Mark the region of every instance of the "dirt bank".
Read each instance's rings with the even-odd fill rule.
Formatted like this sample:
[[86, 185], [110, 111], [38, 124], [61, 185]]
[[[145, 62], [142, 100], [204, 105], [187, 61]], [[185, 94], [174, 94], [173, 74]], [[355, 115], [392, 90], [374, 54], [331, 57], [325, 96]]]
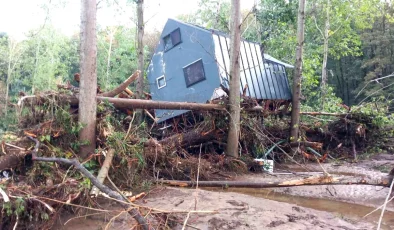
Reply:
[[[360, 185], [325, 185], [323, 186], [306, 186], [286, 188], [264, 189], [227, 188], [204, 188], [204, 190], [162, 187], [157, 188], [146, 197], [138, 202], [142, 205], [169, 211], [189, 211], [195, 209], [205, 211], [218, 211], [214, 214], [191, 213], [187, 223], [191, 225], [187, 229], [323, 229], [375, 229], [381, 211], [378, 211], [364, 219], [363, 216], [382, 204], [388, 192], [388, 188]], [[375, 180], [387, 174], [387, 169], [392, 169], [394, 162], [391, 155], [380, 155], [370, 159], [355, 163], [329, 163], [320, 165], [309, 163], [305, 165], [275, 165], [275, 175], [259, 173], [235, 176], [231, 179], [257, 182], [280, 181], [303, 178], [322, 174], [323, 170], [333, 175], [347, 177], [360, 176]], [[74, 216], [63, 215], [55, 229], [105, 229], [130, 229], [134, 223], [133, 219], [125, 214], [118, 216], [112, 223], [108, 224], [114, 214], [109, 213], [85, 218], [74, 219], [63, 225], [66, 221]], [[383, 221], [383, 229], [394, 229], [394, 204], [389, 203]], [[168, 220], [172, 222], [171, 229], [181, 229], [187, 213], [173, 215]], [[115, 203], [104, 205], [113, 209], [117, 209]]]
[[[200, 229], [292, 229], [371, 229], [373, 225], [365, 222], [348, 219], [334, 214], [301, 207], [297, 205], [289, 204], [246, 195], [232, 192], [214, 192], [201, 190], [172, 188], [166, 188], [165, 190], [146, 199], [148, 205], [169, 210], [193, 210], [197, 199], [197, 210], [215, 210], [219, 213], [206, 215], [202, 214], [191, 214], [188, 223], [189, 224]], [[181, 229], [180, 225], [173, 229]]]

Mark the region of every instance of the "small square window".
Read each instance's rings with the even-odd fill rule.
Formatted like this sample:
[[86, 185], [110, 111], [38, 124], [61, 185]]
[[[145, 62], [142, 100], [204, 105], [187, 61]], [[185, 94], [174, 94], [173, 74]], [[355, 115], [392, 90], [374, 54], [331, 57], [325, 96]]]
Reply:
[[164, 46], [164, 50], [167, 51], [176, 46], [182, 42], [181, 37], [180, 29], [178, 27], [177, 29], [173, 31], [169, 34], [164, 37], [163, 36]]
[[164, 74], [163, 76], [161, 76], [156, 79], [157, 80], [157, 84], [159, 90], [160, 89], [166, 86], [166, 82]]
[[172, 36], [168, 35], [167, 36], [163, 38], [164, 42], [164, 47], [165, 51], [166, 51], [172, 48], [173, 47], [171, 37]]
[[187, 87], [189, 87], [193, 85], [206, 79], [204, 70], [203, 65], [202, 59], [200, 59], [196, 61], [183, 68], [184, 74], [185, 79]]
[[180, 42], [181, 44], [181, 37], [180, 30], [179, 28], [177, 29], [172, 32], [171, 32], [170, 36], [171, 34], [171, 38], [173, 46], [175, 46], [179, 44]]

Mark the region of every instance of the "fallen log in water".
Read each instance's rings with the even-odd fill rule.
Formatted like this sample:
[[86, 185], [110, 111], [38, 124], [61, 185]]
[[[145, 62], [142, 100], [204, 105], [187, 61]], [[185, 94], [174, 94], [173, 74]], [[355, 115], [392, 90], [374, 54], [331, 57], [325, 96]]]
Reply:
[[[364, 178], [355, 179], [355, 178], [334, 177], [330, 176], [321, 176], [319, 177], [311, 177], [304, 179], [294, 180], [279, 182], [260, 182], [238, 181], [198, 181], [198, 187], [228, 187], [251, 188], [266, 188], [285, 187], [289, 187], [310, 185], [368, 185], [388, 187], [391, 184], [392, 176], [385, 177], [378, 181], [368, 181]], [[195, 187], [197, 184], [195, 181], [185, 181], [163, 180], [156, 181], [165, 185], [171, 186], [188, 187]]]

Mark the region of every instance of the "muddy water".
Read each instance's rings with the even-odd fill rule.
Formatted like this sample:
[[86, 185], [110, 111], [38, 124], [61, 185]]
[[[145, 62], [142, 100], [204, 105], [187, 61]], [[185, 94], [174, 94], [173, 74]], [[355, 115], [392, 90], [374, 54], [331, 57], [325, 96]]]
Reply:
[[[229, 188], [224, 190], [220, 188], [203, 188], [210, 191], [233, 192], [249, 195], [256, 197], [260, 197], [271, 200], [282, 202], [289, 203], [308, 208], [335, 213], [337, 213], [339, 217], [346, 218], [346, 217], [359, 220], [363, 219], [362, 220], [373, 223], [377, 225], [380, 216], [381, 210], [377, 211], [370, 215], [364, 218], [363, 217], [367, 214], [375, 209], [367, 206], [331, 200], [318, 198], [314, 198], [290, 195], [285, 194], [276, 192], [272, 190], [266, 189], [240, 188]], [[382, 229], [394, 229], [394, 212], [386, 211], [383, 220], [382, 225]]]

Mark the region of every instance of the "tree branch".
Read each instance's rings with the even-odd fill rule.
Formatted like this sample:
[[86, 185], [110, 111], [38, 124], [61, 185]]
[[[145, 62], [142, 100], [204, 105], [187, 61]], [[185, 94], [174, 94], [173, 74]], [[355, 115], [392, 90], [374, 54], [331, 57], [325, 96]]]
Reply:
[[142, 71], [138, 70], [137, 71], [121, 84], [116, 88], [108, 92], [103, 93], [98, 96], [107, 97], [113, 97], [117, 95], [123, 91], [134, 81], [138, 78], [141, 72]]
[[316, 27], [322, 36], [324, 39], [325, 37], [321, 29], [318, 27], [316, 18], [314, 15], [313, 17], [315, 24]]
[[[105, 193], [109, 196], [119, 201], [129, 202], [122, 197], [119, 193], [112, 190], [105, 185], [99, 182], [97, 178], [92, 175], [86, 168], [82, 166], [80, 162], [76, 159], [70, 159], [50, 157], [49, 158], [45, 157], [38, 157], [37, 154], [40, 144], [38, 140], [29, 136], [28, 137], [31, 141], [35, 142], [35, 146], [32, 152], [31, 151], [33, 161], [54, 162], [60, 164], [73, 165], [79, 172], [90, 180], [94, 186], [96, 186], [101, 192]], [[134, 208], [130, 209], [130, 205], [122, 202], [119, 202], [122, 207], [127, 210], [132, 217], [141, 225], [144, 230], [150, 230], [149, 226], [145, 218], [140, 214], [138, 210]]]

